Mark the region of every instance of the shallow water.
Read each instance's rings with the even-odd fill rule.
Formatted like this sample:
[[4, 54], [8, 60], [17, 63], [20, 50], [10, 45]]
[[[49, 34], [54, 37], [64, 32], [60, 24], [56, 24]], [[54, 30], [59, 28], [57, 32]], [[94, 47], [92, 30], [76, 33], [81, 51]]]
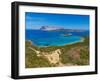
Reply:
[[[63, 32], [53, 31], [49, 31], [35, 30], [26, 30], [25, 35], [25, 39], [27, 40], [31, 40], [34, 46], [35, 45], [40, 47], [49, 46], [61, 46], [72, 43], [80, 42], [82, 39], [82, 37], [88, 35], [88, 33], [84, 32]], [[63, 34], [72, 34], [69, 36], [63, 36]]]

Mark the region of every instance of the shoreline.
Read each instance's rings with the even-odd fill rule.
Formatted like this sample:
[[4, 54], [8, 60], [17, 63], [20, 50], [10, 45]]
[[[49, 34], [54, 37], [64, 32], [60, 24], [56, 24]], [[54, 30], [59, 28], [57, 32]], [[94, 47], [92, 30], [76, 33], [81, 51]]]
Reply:
[[[82, 36], [80, 41], [78, 41], [66, 44], [67, 45], [72, 45], [72, 44], [84, 42], [84, 38]], [[65, 46], [65, 45], [64, 44], [64, 46]]]
[[[84, 40], [85, 40], [82, 36], [80, 41], [77, 41], [70, 43], [63, 45], [60, 46], [72, 45], [72, 44], [84, 42]], [[51, 46], [38, 46], [34, 44], [33, 43], [31, 40], [25, 40], [31, 43], [33, 45], [37, 47], [41, 47], [39, 48], [46, 47], [53, 47]]]

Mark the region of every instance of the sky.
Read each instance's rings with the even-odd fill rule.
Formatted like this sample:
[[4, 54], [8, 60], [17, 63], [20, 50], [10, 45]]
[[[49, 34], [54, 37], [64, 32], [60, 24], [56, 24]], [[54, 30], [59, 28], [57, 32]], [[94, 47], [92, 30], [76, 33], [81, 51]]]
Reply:
[[30, 12], [26, 12], [25, 15], [25, 23], [26, 29], [39, 29], [43, 26], [49, 26], [53, 27], [51, 26], [58, 27], [68, 29], [80, 29], [89, 30], [89, 15], [82, 15], [68, 14], [58, 14], [44, 13], [38, 13]]

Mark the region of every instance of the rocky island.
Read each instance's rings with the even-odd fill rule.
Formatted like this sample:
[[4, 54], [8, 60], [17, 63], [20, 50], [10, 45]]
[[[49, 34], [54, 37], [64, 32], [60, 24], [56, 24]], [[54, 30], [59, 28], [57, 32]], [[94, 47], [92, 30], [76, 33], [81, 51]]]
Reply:
[[42, 30], [47, 31], [60, 30], [65, 29], [61, 27], [49, 26], [43, 26], [39, 29]]
[[55, 31], [68, 32], [84, 32], [88, 30], [78, 29], [66, 29], [62, 27], [50, 26], [43, 26], [39, 29], [45, 31]]

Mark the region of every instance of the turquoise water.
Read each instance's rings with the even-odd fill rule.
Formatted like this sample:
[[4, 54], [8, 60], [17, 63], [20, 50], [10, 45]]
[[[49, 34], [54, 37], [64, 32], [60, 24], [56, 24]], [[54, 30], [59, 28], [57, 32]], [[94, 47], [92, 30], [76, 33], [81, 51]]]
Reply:
[[53, 32], [47, 31], [33, 30], [27, 30], [25, 34], [27, 34], [25, 36], [26, 40], [31, 40], [34, 46], [35, 45], [40, 47], [51, 46], [62, 46], [68, 44], [79, 42], [82, 40], [82, 36], [85, 36], [89, 33], [81, 32], [77, 32], [79, 33], [75, 32], [69, 32], [73, 35], [69, 36], [63, 36], [61, 35], [65, 32]]
[[36, 45], [41, 46], [62, 46], [67, 44], [81, 41], [81, 38], [78, 36], [70, 36], [66, 37], [62, 37], [48, 38], [43, 38], [45, 39], [40, 38], [36, 40], [36, 42], [37, 40]]

